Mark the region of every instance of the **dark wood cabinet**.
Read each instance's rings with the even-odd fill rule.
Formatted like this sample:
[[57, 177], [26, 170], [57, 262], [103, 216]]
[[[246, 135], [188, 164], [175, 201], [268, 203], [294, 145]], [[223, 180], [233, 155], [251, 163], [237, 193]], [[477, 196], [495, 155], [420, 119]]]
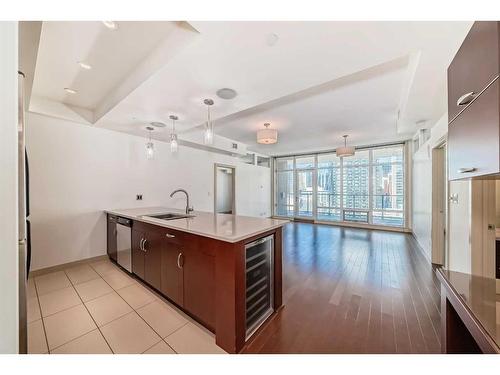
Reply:
[[145, 256], [144, 252], [142, 248], [142, 244], [144, 239], [144, 232], [140, 230], [134, 229], [132, 231], [132, 237], [131, 241], [132, 247], [132, 272], [138, 277], [144, 280], [145, 262]]
[[156, 289], [161, 291], [161, 271], [162, 255], [163, 239], [161, 233], [156, 226], [136, 222], [132, 231], [132, 270], [134, 274]]
[[144, 233], [143, 249], [144, 251], [144, 280], [153, 287], [158, 290], [161, 290], [161, 270], [162, 252], [163, 240], [160, 233], [155, 229], [153, 227], [152, 229]]
[[165, 233], [165, 237], [162, 249], [161, 272], [161, 292], [174, 302], [180, 306], [183, 306], [184, 300], [184, 285], [183, 254], [183, 246], [175, 238], [177, 237], [166, 237], [169, 236], [176, 236], [175, 234], [169, 233]]
[[[464, 109], [473, 98], [478, 96], [499, 74], [499, 22], [495, 21], [484, 21], [482, 22], [475, 22], [457, 53], [451, 63], [448, 69], [448, 117], [450, 122]], [[456, 104], [463, 96], [462, 103]]]
[[108, 214], [107, 217], [107, 253], [110, 259], [117, 261], [117, 229], [116, 224], [117, 226], [116, 216]]
[[449, 176], [450, 180], [496, 176], [500, 175], [500, 100], [498, 79], [500, 68], [500, 22], [495, 21], [475, 22], [448, 69], [448, 152]]
[[214, 330], [215, 324], [215, 256], [210, 253], [210, 241], [200, 238], [193, 237], [184, 250], [184, 259], [183, 263], [184, 275], [184, 307], [199, 319], [206, 325]]
[[499, 84], [497, 80], [464, 111], [457, 118], [449, 127], [448, 139], [449, 176], [450, 180], [491, 175], [500, 173], [500, 149]]

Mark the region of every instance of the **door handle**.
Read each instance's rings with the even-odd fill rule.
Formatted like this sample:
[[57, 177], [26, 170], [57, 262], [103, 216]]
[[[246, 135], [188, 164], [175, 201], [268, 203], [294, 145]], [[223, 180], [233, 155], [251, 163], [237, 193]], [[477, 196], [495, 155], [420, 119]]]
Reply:
[[458, 169], [458, 173], [462, 174], [465, 173], [470, 173], [476, 171], [476, 168], [472, 167], [468, 168], [460, 168]]
[[175, 235], [169, 234], [167, 232], [166, 237], [169, 238], [175, 238]]
[[457, 106], [463, 106], [468, 104], [475, 98], [476, 94], [475, 92], [470, 92], [461, 96], [457, 101]]
[[144, 251], [143, 244], [144, 239], [142, 237], [140, 241], [140, 246], [139, 246], [141, 251]]
[[182, 269], [183, 265], [181, 265], [180, 261], [182, 256], [184, 255], [181, 253], [179, 253], [177, 259], [177, 265], [179, 269]]
[[148, 241], [146, 240], [148, 239], [144, 239], [143, 241], [142, 250], [145, 252], [147, 252], [146, 245]]

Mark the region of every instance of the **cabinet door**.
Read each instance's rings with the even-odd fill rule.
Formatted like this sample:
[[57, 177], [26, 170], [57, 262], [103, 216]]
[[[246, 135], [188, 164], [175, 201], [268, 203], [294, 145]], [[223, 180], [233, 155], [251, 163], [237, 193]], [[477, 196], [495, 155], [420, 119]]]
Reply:
[[116, 218], [112, 217], [113, 216], [108, 215], [107, 224], [107, 253], [110, 259], [117, 261], [117, 235], [116, 222]]
[[183, 270], [182, 266], [183, 256], [183, 250], [182, 245], [176, 242], [164, 239], [161, 257], [161, 292], [174, 302], [180, 306], [183, 306]]
[[153, 287], [159, 290], [161, 289], [161, 266], [162, 250], [163, 240], [161, 234], [157, 232], [145, 232], [144, 237], [143, 247], [145, 251], [144, 254], [144, 280]]
[[183, 265], [184, 273], [184, 308], [198, 318], [204, 323], [215, 330], [215, 257], [204, 252], [196, 245], [205, 246], [204, 239], [201, 239], [199, 243], [196, 238], [188, 241], [184, 249], [184, 261]]
[[499, 29], [497, 21], [480, 21], [474, 23], [472, 27], [460, 48], [456, 54], [448, 69], [448, 117], [450, 122], [467, 104], [467, 100], [463, 105], [457, 105], [458, 99], [471, 92], [477, 95], [499, 74]]
[[144, 232], [135, 230], [132, 230], [132, 271], [135, 275], [144, 280], [145, 262], [145, 254], [142, 248], [142, 243], [144, 239]]
[[499, 85], [497, 80], [464, 111], [450, 124], [448, 132], [448, 144], [449, 180], [483, 176], [490, 174], [496, 174], [500, 172], [499, 163]]

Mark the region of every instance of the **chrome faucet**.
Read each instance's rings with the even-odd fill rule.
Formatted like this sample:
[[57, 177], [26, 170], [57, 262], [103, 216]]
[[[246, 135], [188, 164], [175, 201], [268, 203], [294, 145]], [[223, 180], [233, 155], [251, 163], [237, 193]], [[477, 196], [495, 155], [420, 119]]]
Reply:
[[189, 213], [194, 211], [194, 208], [189, 206], [189, 195], [186, 190], [182, 189], [175, 189], [170, 195], [171, 199], [173, 196], [173, 195], [179, 192], [185, 193], [187, 202], [186, 203], [186, 207], [185, 211], [186, 215], [189, 215]]

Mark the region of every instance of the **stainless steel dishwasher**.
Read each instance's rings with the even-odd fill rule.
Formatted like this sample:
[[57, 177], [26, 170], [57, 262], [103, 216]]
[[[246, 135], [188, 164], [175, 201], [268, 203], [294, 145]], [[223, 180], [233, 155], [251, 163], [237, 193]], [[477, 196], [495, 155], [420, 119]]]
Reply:
[[274, 311], [274, 235], [270, 235], [250, 243], [245, 246], [246, 270], [246, 340], [250, 337]]
[[116, 225], [117, 233], [117, 263], [125, 269], [130, 272], [132, 272], [132, 261], [131, 238], [131, 234], [132, 220], [120, 217], [117, 217]]

